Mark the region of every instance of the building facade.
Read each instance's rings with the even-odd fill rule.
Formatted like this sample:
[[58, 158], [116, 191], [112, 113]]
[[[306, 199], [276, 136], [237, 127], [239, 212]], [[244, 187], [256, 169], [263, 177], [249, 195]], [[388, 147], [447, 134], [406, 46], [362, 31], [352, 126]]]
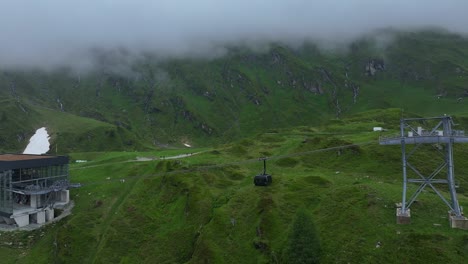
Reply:
[[50, 221], [54, 219], [54, 209], [69, 203], [69, 189], [71, 186], [69, 182], [68, 161], [68, 157], [64, 156], [34, 155], [22, 154], [2, 154], [0, 157], [0, 223], [15, 225], [22, 227], [33, 223], [42, 224]]

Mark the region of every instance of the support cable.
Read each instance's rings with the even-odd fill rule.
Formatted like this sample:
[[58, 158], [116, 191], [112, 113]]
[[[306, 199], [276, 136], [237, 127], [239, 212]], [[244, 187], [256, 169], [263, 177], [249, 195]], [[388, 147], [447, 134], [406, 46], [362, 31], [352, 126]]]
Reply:
[[[122, 178], [111, 179], [114, 181], [119, 181], [123, 182], [126, 180], [130, 180], [142, 178], [148, 178], [167, 175], [189, 173], [225, 167], [239, 165], [254, 163], [260, 160], [256, 158], [254, 159], [250, 159], [213, 165], [198, 166], [193, 168], [156, 173], [157, 174], [141, 175], [129, 176]], [[379, 142], [374, 140], [375, 141], [370, 141], [361, 143], [344, 145], [326, 148], [294, 153], [283, 155], [279, 155], [267, 157], [261, 159], [268, 160], [273, 160], [285, 158], [302, 156], [311, 154], [341, 149], [343, 149], [360, 146], [368, 145]], [[100, 181], [96, 181], [83, 184], [82, 183], [80, 187], [92, 185], [98, 185], [107, 183], [112, 180], [102, 180]], [[95, 166], [90, 166], [85, 168], [91, 168]]]

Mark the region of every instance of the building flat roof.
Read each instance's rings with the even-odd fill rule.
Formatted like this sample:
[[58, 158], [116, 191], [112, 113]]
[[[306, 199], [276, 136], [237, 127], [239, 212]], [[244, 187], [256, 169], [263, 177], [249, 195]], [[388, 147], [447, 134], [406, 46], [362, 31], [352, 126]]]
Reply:
[[42, 167], [58, 165], [68, 164], [68, 157], [64, 156], [41, 155], [27, 154], [0, 154], [0, 171], [12, 169]]
[[1, 154], [0, 157], [0, 161], [11, 161], [30, 160], [39, 159], [54, 158], [55, 156], [42, 155], [24, 154]]

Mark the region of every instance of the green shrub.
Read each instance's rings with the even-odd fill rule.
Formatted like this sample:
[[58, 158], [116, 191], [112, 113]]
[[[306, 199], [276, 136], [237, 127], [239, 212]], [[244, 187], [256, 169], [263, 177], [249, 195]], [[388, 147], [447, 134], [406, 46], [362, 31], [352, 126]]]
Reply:
[[292, 264], [299, 263], [320, 263], [320, 241], [315, 226], [311, 217], [304, 209], [300, 209], [297, 213], [289, 236], [288, 243], [285, 249], [284, 256], [284, 263], [288, 263]]

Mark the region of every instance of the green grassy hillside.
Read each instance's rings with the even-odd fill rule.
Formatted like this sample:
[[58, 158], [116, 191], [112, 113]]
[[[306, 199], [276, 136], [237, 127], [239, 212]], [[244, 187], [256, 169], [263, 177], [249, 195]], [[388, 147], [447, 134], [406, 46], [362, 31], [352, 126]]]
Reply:
[[1, 150], [9, 152], [22, 152], [25, 148], [30, 137], [34, 134], [36, 129], [42, 127], [46, 127], [52, 142], [50, 152], [54, 154], [59, 153], [67, 153], [84, 149], [91, 151], [96, 151], [105, 149], [128, 150], [145, 148], [135, 136], [128, 131], [119, 127], [108, 123], [63, 112], [27, 103], [23, 103], [9, 99], [5, 99], [2, 103], [1, 112], [2, 127], [0, 134]]
[[[412, 208], [412, 224], [397, 226], [395, 216], [395, 203], [401, 201], [401, 157], [399, 146], [378, 146], [379, 133], [371, 132], [373, 125], [385, 126], [392, 133], [398, 131], [398, 118], [401, 114], [399, 109], [363, 113], [322, 127], [298, 127], [291, 129], [280, 129], [211, 149], [201, 149], [200, 153], [184, 158], [136, 162], [135, 157], [171, 157], [185, 152], [181, 150], [167, 150], [163, 152], [146, 152], [80, 153], [72, 154], [72, 159], [87, 159], [88, 163], [72, 164], [71, 169], [71, 180], [85, 185], [70, 194], [76, 204], [73, 214], [56, 224], [31, 232], [2, 233], [0, 237], [0, 253], [7, 256], [7, 263], [57, 262], [79, 263], [290, 263], [294, 260], [313, 259], [328, 263], [463, 263], [468, 255], [467, 231], [452, 229], [448, 225], [447, 208], [435, 194], [425, 190]], [[468, 204], [467, 190], [468, 146], [457, 145], [455, 151], [456, 176], [460, 186], [458, 190], [460, 204], [466, 208]], [[256, 159], [261, 156], [269, 156], [267, 171], [273, 175], [273, 184], [268, 187], [254, 187], [252, 177], [262, 170], [262, 164]], [[418, 165], [422, 170], [434, 168], [432, 162], [423, 159]], [[355, 144], [347, 148], [332, 148], [351, 144]], [[432, 150], [420, 152], [427, 157]]]

